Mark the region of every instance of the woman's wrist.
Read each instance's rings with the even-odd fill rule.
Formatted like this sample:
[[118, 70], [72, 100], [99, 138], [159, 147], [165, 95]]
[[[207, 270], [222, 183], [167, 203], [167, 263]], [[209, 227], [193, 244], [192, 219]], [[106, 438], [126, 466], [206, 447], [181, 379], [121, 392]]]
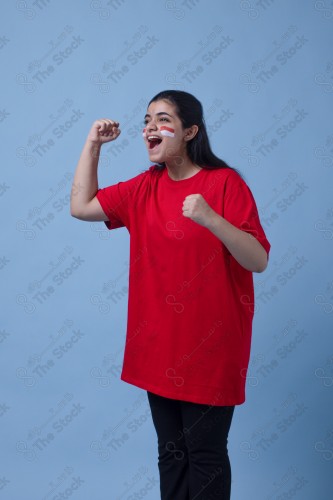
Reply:
[[218, 214], [217, 212], [212, 209], [212, 211], [209, 215], [207, 219], [207, 224], [206, 222], [205, 227], [214, 233], [216, 230], [221, 224], [221, 220], [223, 220], [223, 217]]
[[86, 147], [92, 158], [98, 158], [100, 154], [102, 144], [100, 142], [92, 140], [88, 138], [87, 137], [86, 143]]

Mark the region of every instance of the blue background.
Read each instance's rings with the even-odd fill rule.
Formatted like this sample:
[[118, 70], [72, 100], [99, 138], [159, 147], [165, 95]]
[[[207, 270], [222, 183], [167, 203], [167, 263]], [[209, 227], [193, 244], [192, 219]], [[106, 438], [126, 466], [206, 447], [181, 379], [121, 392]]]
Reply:
[[117, 141], [103, 146], [99, 169], [100, 187], [133, 177], [150, 166], [140, 132], [148, 100], [161, 90], [170, 88], [190, 91], [202, 102], [214, 152], [242, 172], [256, 199], [264, 229], [272, 245], [269, 268], [264, 273], [255, 275], [256, 300], [251, 359], [246, 383], [247, 403], [236, 407], [229, 438], [229, 450], [232, 467], [232, 498], [264, 500], [299, 498], [306, 500], [331, 498], [333, 450], [332, 394], [333, 390], [333, 350], [332, 339], [333, 293], [332, 257], [333, 241], [333, 141], [332, 118], [333, 74], [333, 4], [327, 0], [176, 1], [134, 0], [67, 1], [28, 0], [2, 2], [0, 42], [1, 80], [0, 115], [1, 149], [0, 195], [2, 238], [0, 261], [1, 291], [0, 496], [6, 500], [74, 498], [84, 500], [159, 498], [156, 439], [145, 391], [120, 381], [126, 324], [129, 236], [125, 228], [109, 232], [103, 224], [78, 221], [69, 215], [69, 196], [75, 168], [92, 121], [105, 117], [119, 121], [122, 133]]

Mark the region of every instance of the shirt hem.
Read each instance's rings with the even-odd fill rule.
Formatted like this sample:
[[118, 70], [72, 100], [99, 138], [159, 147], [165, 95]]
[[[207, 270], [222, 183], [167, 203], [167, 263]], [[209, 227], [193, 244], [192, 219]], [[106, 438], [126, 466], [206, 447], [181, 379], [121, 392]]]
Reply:
[[[162, 389], [149, 383], [143, 382], [135, 378], [130, 377], [121, 375], [120, 379], [125, 382], [135, 386], [163, 397], [179, 400], [191, 402], [195, 403], [216, 406], [229, 406], [240, 405], [245, 402], [245, 397], [236, 399], [234, 398], [219, 398], [220, 401], [218, 403], [216, 396], [209, 397], [203, 398], [192, 395], [188, 393], [175, 392]], [[215, 393], [219, 391], [219, 388], [211, 388]], [[204, 389], [208, 392], [207, 388]]]

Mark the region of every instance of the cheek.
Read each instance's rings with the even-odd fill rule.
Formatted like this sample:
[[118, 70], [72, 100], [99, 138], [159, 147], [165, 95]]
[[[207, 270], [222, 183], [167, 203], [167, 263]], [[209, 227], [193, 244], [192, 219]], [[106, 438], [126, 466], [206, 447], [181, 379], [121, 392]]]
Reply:
[[160, 128], [160, 132], [162, 136], [172, 138], [176, 137], [175, 136], [175, 130], [171, 127], [165, 126], [161, 126]]

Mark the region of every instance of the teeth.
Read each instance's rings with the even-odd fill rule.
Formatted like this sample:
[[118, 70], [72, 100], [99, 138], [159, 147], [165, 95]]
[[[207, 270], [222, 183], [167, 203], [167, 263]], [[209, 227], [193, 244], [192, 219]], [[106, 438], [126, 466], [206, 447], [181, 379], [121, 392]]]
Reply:
[[151, 135], [152, 136], [148, 136], [147, 138], [149, 141], [153, 139], [161, 139], [159, 136]]

